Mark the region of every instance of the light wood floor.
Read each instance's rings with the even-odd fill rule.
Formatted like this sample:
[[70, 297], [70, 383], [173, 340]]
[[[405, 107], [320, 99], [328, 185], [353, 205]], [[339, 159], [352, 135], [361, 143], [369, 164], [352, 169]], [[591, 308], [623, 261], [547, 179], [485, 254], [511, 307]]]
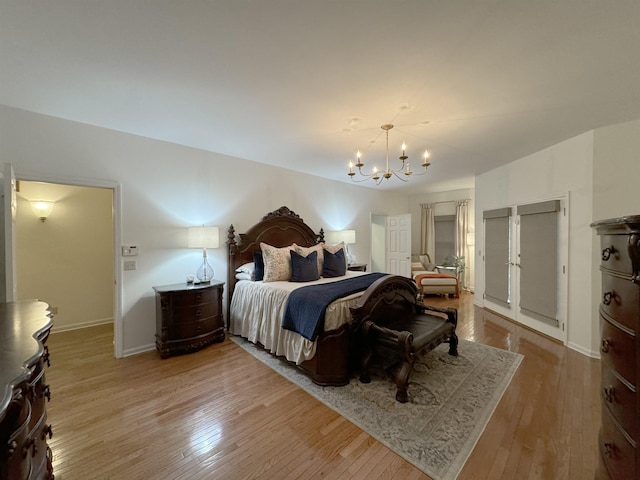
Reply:
[[[50, 442], [53, 453], [54, 471], [58, 480], [84, 479], [241, 479], [245, 478], [408, 479], [429, 479], [422, 472], [226, 339], [197, 353], [161, 360], [154, 351], [123, 359], [113, 358], [113, 329], [108, 325], [50, 335], [49, 344], [53, 364], [46, 374], [53, 395], [47, 412], [55, 434]], [[599, 389], [600, 363], [473, 306], [470, 293], [459, 299], [430, 298], [430, 303], [459, 307], [459, 337], [521, 353], [525, 357], [461, 474], [459, 480], [484, 479], [593, 479], [598, 461], [597, 436], [600, 419]]]

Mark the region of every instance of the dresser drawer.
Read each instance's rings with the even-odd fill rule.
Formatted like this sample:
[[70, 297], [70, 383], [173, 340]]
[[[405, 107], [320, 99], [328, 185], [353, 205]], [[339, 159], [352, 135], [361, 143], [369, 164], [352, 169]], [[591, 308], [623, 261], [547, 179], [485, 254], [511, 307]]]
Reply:
[[218, 315], [220, 314], [219, 303], [207, 303], [194, 306], [167, 310], [162, 310], [162, 319], [163, 325], [168, 326], [185, 322], [191, 322]]
[[637, 388], [635, 361], [635, 338], [608, 322], [604, 317], [600, 316], [602, 332], [601, 348], [600, 349], [602, 362], [608, 367], [616, 371], [635, 388]]
[[606, 408], [603, 408], [602, 416], [603, 420], [599, 441], [599, 446], [604, 463], [612, 478], [619, 479], [636, 479], [636, 448], [629, 442], [618, 428]]
[[619, 379], [611, 369], [603, 365], [602, 372], [602, 383], [601, 392], [602, 402], [612, 415], [625, 431], [634, 441], [638, 442], [637, 420], [636, 403], [636, 393], [627, 386], [624, 382]]
[[632, 264], [628, 249], [630, 238], [628, 235], [601, 235], [601, 266], [607, 269], [629, 275], [633, 274]]
[[601, 304], [604, 311], [619, 323], [634, 331], [638, 332], [638, 309], [640, 305], [640, 285], [633, 283], [629, 279], [609, 274], [602, 274], [602, 292]]

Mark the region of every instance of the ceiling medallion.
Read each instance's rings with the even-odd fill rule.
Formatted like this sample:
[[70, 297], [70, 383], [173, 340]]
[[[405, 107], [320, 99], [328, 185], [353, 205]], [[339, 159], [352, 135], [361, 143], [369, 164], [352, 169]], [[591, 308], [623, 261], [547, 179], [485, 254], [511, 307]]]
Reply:
[[[406, 183], [411, 175], [423, 175], [427, 172], [427, 168], [430, 164], [429, 160], [429, 153], [425, 150], [423, 157], [423, 162], [421, 166], [423, 170], [418, 173], [410, 170], [410, 165], [407, 161], [408, 157], [406, 154], [406, 146], [403, 141], [402, 148], [402, 155], [398, 157], [402, 162], [400, 168], [395, 169], [389, 168], [389, 131], [394, 127], [393, 124], [385, 124], [380, 127], [385, 131], [386, 137], [386, 166], [384, 171], [379, 171], [375, 165], [371, 173], [367, 174], [362, 172], [363, 163], [359, 149], [356, 155], [357, 158], [355, 166], [353, 162], [349, 162], [349, 170], [348, 174], [354, 182], [360, 183], [369, 180], [373, 180], [378, 186], [382, 181], [382, 179], [389, 179], [393, 175], [402, 181]], [[363, 178], [355, 179], [354, 166], [358, 169], [358, 174]]]

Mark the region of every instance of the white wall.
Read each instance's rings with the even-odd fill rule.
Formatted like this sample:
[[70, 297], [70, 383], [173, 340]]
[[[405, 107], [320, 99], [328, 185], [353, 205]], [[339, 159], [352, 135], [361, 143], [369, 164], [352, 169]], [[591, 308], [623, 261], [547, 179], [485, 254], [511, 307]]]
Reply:
[[[352, 248], [358, 258], [370, 258], [370, 212], [390, 215], [407, 213], [407, 199], [405, 195], [394, 194], [323, 179], [249, 161], [0, 106], [0, 154], [2, 161], [14, 164], [17, 178], [38, 179], [75, 184], [86, 180], [88, 184], [111, 183], [121, 186], [121, 243], [139, 246], [136, 271], [116, 270], [117, 284], [122, 296], [121, 309], [124, 355], [152, 348], [155, 331], [155, 310], [152, 286], [182, 282], [198, 263], [200, 252], [186, 249], [186, 227], [201, 224], [220, 226], [221, 231], [221, 248], [209, 252], [209, 260], [218, 279], [226, 279], [226, 229], [233, 222], [237, 232], [242, 232], [261, 219], [263, 215], [284, 205], [295, 211], [314, 229], [339, 230], [346, 228], [356, 229], [358, 241]], [[118, 263], [124, 260], [118, 255]]]
[[483, 306], [484, 278], [482, 225], [482, 211], [545, 199], [569, 192], [569, 262], [568, 309], [567, 330], [568, 345], [577, 350], [590, 355], [597, 355], [598, 329], [592, 322], [591, 302], [585, 300], [593, 297], [591, 280], [593, 255], [590, 224], [592, 220], [593, 162], [594, 132], [588, 132], [476, 177], [475, 200], [476, 261], [475, 278], [476, 290], [474, 300], [476, 304]]

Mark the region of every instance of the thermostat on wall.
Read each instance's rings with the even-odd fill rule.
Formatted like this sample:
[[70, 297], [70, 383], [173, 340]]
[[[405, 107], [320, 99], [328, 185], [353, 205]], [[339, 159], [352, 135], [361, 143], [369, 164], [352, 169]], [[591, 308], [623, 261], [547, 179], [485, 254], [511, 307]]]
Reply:
[[137, 256], [138, 254], [138, 247], [136, 246], [122, 246], [122, 256]]

